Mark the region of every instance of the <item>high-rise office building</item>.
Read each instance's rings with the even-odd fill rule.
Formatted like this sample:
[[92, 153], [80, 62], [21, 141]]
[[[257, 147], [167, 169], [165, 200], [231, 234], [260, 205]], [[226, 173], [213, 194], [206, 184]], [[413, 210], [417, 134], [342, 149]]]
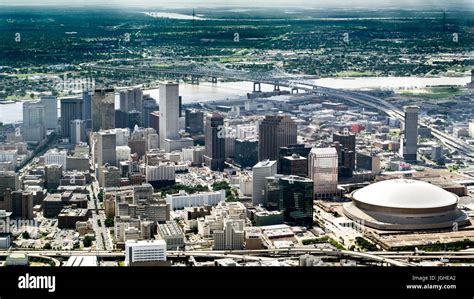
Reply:
[[4, 192], [8, 189], [15, 191], [20, 187], [18, 174], [13, 171], [0, 171], [0, 202], [4, 200]]
[[126, 112], [121, 111], [120, 109], [116, 109], [115, 112], [115, 128], [127, 128], [128, 124], [128, 113]]
[[96, 160], [97, 158], [97, 163], [99, 167], [107, 164], [112, 165], [116, 165], [116, 136], [115, 132], [109, 130], [107, 131], [100, 131], [96, 134], [97, 138], [96, 151], [97, 155]]
[[275, 176], [265, 178], [265, 199], [266, 207], [270, 210], [278, 210], [283, 212], [285, 220], [293, 224], [302, 225], [307, 227], [311, 227], [313, 223], [313, 181], [308, 178], [296, 176], [275, 175]]
[[70, 126], [70, 142], [74, 144], [76, 144], [87, 141], [86, 140], [86, 121], [80, 119], [76, 119], [71, 121]]
[[258, 139], [236, 139], [235, 141], [234, 158], [234, 162], [242, 168], [244, 169], [246, 168], [253, 167], [258, 161]]
[[186, 109], [185, 112], [185, 130], [192, 135], [197, 134], [202, 134], [204, 130], [204, 113], [201, 111], [194, 109]]
[[58, 102], [56, 97], [54, 96], [42, 96], [40, 99], [40, 103], [44, 105], [45, 115], [45, 125], [47, 130], [52, 130], [57, 131], [58, 129]]
[[264, 199], [265, 183], [265, 178], [273, 176], [277, 173], [277, 161], [264, 160], [257, 163], [253, 168], [253, 182], [252, 180], [253, 187], [252, 198], [252, 202], [254, 206], [259, 205], [265, 205]]
[[279, 173], [286, 175], [307, 176], [308, 166], [308, 159], [305, 157], [301, 156], [297, 154], [292, 154], [294, 155], [282, 157], [281, 162], [280, 169]]
[[134, 89], [130, 89], [123, 91], [122, 90], [119, 94], [120, 102], [120, 110], [124, 112], [137, 111], [142, 112], [143, 110], [143, 91], [139, 88], [132, 88]]
[[340, 132], [335, 132], [333, 135], [333, 142], [338, 142], [341, 146], [342, 149], [347, 149], [355, 153], [356, 149], [356, 135], [348, 131], [342, 131]]
[[46, 137], [46, 121], [45, 106], [38, 101], [23, 102], [23, 120], [22, 129], [25, 142], [39, 142]]
[[336, 149], [331, 147], [332, 148], [313, 148], [310, 153], [309, 158], [308, 174], [314, 185], [314, 198], [319, 199], [330, 198], [338, 194], [338, 154]]
[[340, 132], [334, 132], [333, 137], [334, 146], [338, 153], [339, 172], [339, 176], [345, 178], [352, 177], [355, 168], [356, 146], [356, 135], [347, 131]]
[[182, 138], [179, 133], [179, 115], [180, 111], [179, 98], [179, 83], [166, 83], [164, 84], [160, 84], [160, 94], [159, 103], [160, 107], [159, 114], [159, 128], [160, 148], [166, 152], [170, 152], [174, 150], [180, 150], [183, 148], [188, 147], [193, 145], [193, 140], [190, 138]]
[[143, 103], [143, 91], [139, 88], [134, 88], [119, 92], [120, 106], [115, 112], [116, 116], [115, 115], [116, 120], [115, 125], [116, 127], [123, 128], [127, 127], [133, 129], [135, 125], [142, 126], [142, 121]]
[[357, 169], [363, 169], [368, 170], [375, 174], [379, 174], [380, 170], [380, 158], [378, 155], [367, 152], [358, 152], [356, 161], [357, 163]]
[[218, 170], [222, 171], [225, 165], [225, 140], [224, 136], [221, 136], [223, 128], [224, 122], [223, 116], [217, 113], [213, 113], [206, 116], [205, 135], [205, 154], [203, 158], [206, 165], [212, 170]]
[[149, 127], [155, 129], [158, 134], [159, 134], [160, 130], [160, 115], [159, 111], [154, 111], [149, 114]]
[[[159, 108], [156, 100], [148, 95], [144, 95], [143, 102], [143, 118], [142, 123], [143, 121], [143, 127], [147, 128], [150, 127], [150, 114], [153, 112], [158, 110]], [[157, 132], [159, 132], [158, 129]], [[159, 124], [158, 127], [159, 129]]]
[[127, 113], [127, 127], [132, 130], [137, 126], [139, 127], [143, 127], [142, 124], [142, 112], [141, 112], [134, 110]]
[[92, 97], [92, 128], [94, 132], [98, 132], [100, 130], [106, 130], [115, 128], [115, 94], [114, 89], [100, 89], [95, 91]]
[[93, 92], [89, 90], [85, 90], [82, 94], [83, 107], [82, 118], [85, 122], [86, 131], [92, 128], [92, 98]]
[[160, 108], [159, 112], [160, 118], [159, 130], [160, 142], [160, 147], [164, 148], [165, 139], [175, 140], [179, 138], [178, 126], [179, 100], [179, 83], [167, 83], [165, 84], [160, 84], [160, 91], [159, 102]]
[[83, 105], [83, 100], [80, 98], [65, 98], [61, 100], [61, 135], [64, 137], [71, 137], [71, 121], [78, 119], [82, 119]]
[[297, 127], [295, 122], [288, 116], [266, 116], [259, 126], [259, 162], [265, 159], [274, 160], [278, 160], [279, 148], [282, 147], [297, 143]]
[[403, 157], [405, 161], [410, 162], [416, 162], [417, 158], [418, 131], [418, 122], [419, 106], [404, 106], [405, 114], [405, 123], [404, 123], [402, 139], [400, 145], [400, 150]]
[[304, 144], [292, 144], [287, 146], [281, 147], [279, 149], [278, 169], [278, 173], [282, 173], [281, 166], [282, 161], [284, 157], [295, 155], [295, 154], [302, 157], [308, 158], [310, 152], [312, 148], [312, 147], [307, 146]]

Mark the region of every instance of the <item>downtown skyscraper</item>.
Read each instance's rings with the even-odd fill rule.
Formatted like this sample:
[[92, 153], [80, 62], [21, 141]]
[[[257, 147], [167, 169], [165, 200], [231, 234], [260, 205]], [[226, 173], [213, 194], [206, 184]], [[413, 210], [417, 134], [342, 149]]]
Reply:
[[83, 115], [83, 100], [80, 98], [65, 98], [61, 100], [61, 135], [64, 137], [71, 137], [71, 127], [72, 121], [77, 120], [81, 120]]
[[416, 162], [417, 158], [418, 129], [418, 122], [419, 106], [404, 106], [405, 116], [405, 122], [403, 128], [403, 133], [401, 141], [400, 152], [406, 162]]
[[160, 148], [168, 152], [175, 150], [180, 150], [185, 147], [192, 146], [194, 141], [190, 138], [182, 138], [179, 132], [180, 100], [179, 99], [179, 83], [170, 83], [160, 84], [159, 105], [159, 130]]
[[214, 114], [210, 114], [206, 117], [205, 134], [205, 154], [203, 158], [206, 165], [212, 170], [218, 170], [222, 171], [224, 167], [225, 158], [225, 139], [222, 135], [224, 128], [224, 120], [223, 116], [217, 113], [212, 113]]
[[97, 89], [92, 96], [92, 128], [94, 132], [101, 130], [106, 130], [115, 128], [115, 94], [114, 89]]
[[280, 147], [282, 147], [297, 143], [297, 124], [288, 116], [266, 116], [259, 126], [259, 147], [258, 154], [259, 162], [266, 159], [273, 160], [278, 160]]

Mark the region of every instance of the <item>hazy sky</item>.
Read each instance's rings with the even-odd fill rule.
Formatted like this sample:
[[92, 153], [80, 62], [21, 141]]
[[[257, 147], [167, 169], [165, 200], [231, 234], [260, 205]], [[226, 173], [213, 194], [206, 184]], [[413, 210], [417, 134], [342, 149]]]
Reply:
[[246, 7], [253, 6], [286, 6], [293, 7], [297, 6], [314, 7], [335, 7], [352, 8], [356, 7], [379, 8], [389, 7], [408, 8], [415, 8], [421, 6], [427, 8], [432, 7], [433, 9], [442, 8], [452, 8], [457, 7], [474, 8], [474, 0], [336, 0], [239, 0], [145, 0], [0, 0], [0, 4], [7, 5], [59, 5], [63, 6], [68, 5], [104, 5], [113, 7], [122, 6], [168, 7], [187, 7], [192, 6], [196, 7], [201, 6], [242, 6]]

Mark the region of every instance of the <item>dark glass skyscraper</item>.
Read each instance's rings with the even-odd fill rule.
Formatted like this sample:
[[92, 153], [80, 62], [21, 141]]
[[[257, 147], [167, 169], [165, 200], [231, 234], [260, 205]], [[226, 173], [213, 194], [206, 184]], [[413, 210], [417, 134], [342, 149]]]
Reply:
[[83, 99], [79, 98], [65, 98], [61, 100], [61, 135], [64, 137], [71, 137], [71, 121], [78, 119], [83, 119]]
[[297, 144], [297, 127], [295, 122], [288, 116], [266, 116], [259, 126], [259, 162], [265, 159], [274, 160], [278, 160], [279, 152], [279, 148], [292, 144]]
[[254, 139], [236, 139], [235, 142], [234, 156], [234, 160], [236, 164], [243, 168], [253, 167], [258, 161], [258, 140]]
[[197, 134], [202, 134], [204, 129], [204, 113], [201, 111], [193, 109], [186, 109], [185, 112], [185, 130], [192, 135]]
[[224, 127], [224, 120], [223, 116], [217, 113], [213, 113], [208, 115], [206, 119], [205, 134], [205, 148], [204, 163], [212, 170], [223, 170], [224, 166], [225, 158], [225, 136], [219, 136], [223, 133]]
[[339, 171], [339, 177], [352, 177], [355, 166], [356, 146], [356, 135], [347, 131], [342, 132], [337, 132], [333, 134], [333, 141], [338, 153]]
[[[308, 146], [307, 148], [305, 144], [291, 144], [291, 145], [280, 147], [279, 151], [278, 168], [278, 173], [290, 175], [290, 174], [297, 175], [302, 175], [306, 176], [307, 172], [307, 170], [305, 175], [304, 173], [300, 174], [293, 173], [287, 172], [289, 173], [284, 173], [282, 168], [282, 164], [285, 157], [292, 157], [293, 155], [297, 155], [301, 157], [308, 158], [310, 152], [312, 148]], [[288, 163], [292, 164], [291, 159], [286, 159], [285, 163], [286, 162], [290, 162]]]
[[276, 176], [266, 178], [265, 195], [265, 204], [267, 209], [283, 211], [285, 219], [288, 223], [310, 227], [313, 225], [313, 181], [307, 178], [296, 176], [292, 176], [274, 175]]
[[90, 129], [92, 126], [92, 112], [91, 114], [92, 108], [92, 91], [83, 91], [82, 97], [83, 103], [83, 110], [82, 114], [83, 118], [81, 119], [85, 121], [85, 123], [86, 129]]
[[[159, 108], [156, 100], [148, 95], [144, 95], [143, 102], [143, 116], [142, 114], [143, 122], [143, 127], [147, 128], [150, 127], [150, 114], [155, 111], [157, 111]], [[159, 132], [158, 129], [157, 132]]]
[[403, 156], [405, 161], [410, 162], [416, 162], [417, 158], [418, 129], [418, 122], [419, 106], [404, 106], [405, 118], [405, 122], [403, 128], [403, 134], [401, 142], [401, 152]]

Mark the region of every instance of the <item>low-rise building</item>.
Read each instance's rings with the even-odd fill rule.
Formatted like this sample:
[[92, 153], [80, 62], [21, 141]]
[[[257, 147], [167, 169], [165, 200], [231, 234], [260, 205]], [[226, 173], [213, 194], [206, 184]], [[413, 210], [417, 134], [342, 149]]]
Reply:
[[177, 250], [184, 246], [184, 234], [176, 221], [167, 221], [164, 223], [159, 223], [157, 229], [158, 237], [166, 242], [167, 246], [167, 250]]
[[125, 266], [152, 266], [167, 265], [166, 246], [166, 242], [163, 240], [148, 240], [144, 241], [127, 241], [125, 244]]

